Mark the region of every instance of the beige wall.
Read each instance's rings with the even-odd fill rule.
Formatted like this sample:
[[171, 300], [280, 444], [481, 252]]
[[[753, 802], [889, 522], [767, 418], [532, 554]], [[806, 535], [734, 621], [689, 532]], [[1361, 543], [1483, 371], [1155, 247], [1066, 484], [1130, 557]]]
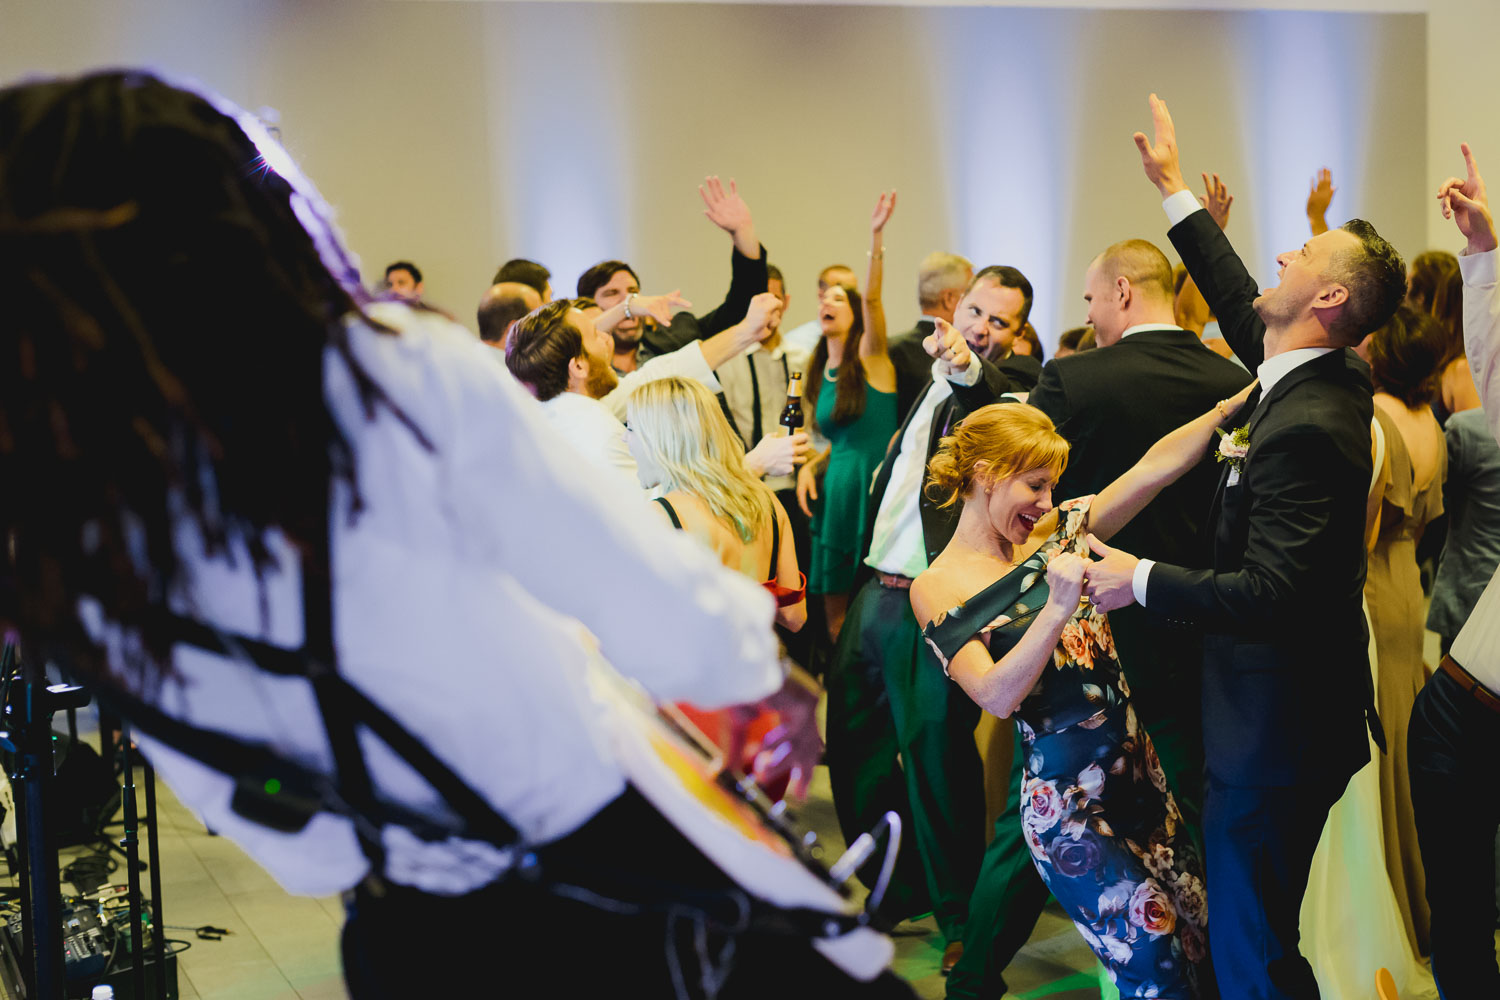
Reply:
[[[792, 321], [809, 318], [815, 270], [836, 259], [863, 267], [869, 209], [879, 188], [896, 186], [902, 202], [887, 234], [887, 304], [895, 330], [914, 319], [914, 267], [922, 255], [937, 247], [1023, 268], [1037, 284], [1037, 322], [1047, 340], [1082, 318], [1082, 272], [1092, 254], [1115, 239], [1140, 235], [1165, 245], [1164, 220], [1140, 171], [1129, 133], [1148, 126], [1144, 95], [1154, 89], [1170, 100], [1183, 136], [1187, 169], [1220, 171], [1237, 193], [1231, 234], [1262, 278], [1272, 278], [1271, 255], [1306, 238], [1301, 206], [1308, 176], [1326, 162], [1341, 187], [1332, 216], [1367, 215], [1409, 255], [1441, 236], [1426, 195], [1446, 165], [1436, 143], [1465, 126], [1463, 114], [1427, 94], [1428, 80], [1447, 88], [1462, 71], [1451, 61], [1430, 68], [1427, 19], [1420, 15], [903, 7], [540, 3], [193, 0], [6, 0], [0, 78], [121, 63], [156, 65], [200, 80], [248, 107], [275, 107], [286, 143], [333, 205], [369, 277], [395, 257], [411, 257], [427, 272], [429, 297], [472, 323], [471, 308], [498, 261], [532, 255], [554, 268], [557, 289], [568, 292], [582, 267], [610, 255], [632, 261], [650, 290], [680, 286], [699, 306], [713, 306], [727, 281], [728, 241], [702, 217], [695, 187], [707, 172], [737, 176], [794, 296]], [[1454, 31], [1457, 0], [1433, 0], [1432, 30]], [[1500, 154], [1500, 127], [1474, 138]]]

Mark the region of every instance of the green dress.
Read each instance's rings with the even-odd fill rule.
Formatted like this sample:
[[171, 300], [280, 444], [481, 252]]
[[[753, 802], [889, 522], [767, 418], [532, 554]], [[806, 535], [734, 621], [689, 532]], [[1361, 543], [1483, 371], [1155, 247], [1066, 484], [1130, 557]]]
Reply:
[[836, 369], [828, 368], [819, 395], [816, 411], [817, 428], [831, 442], [832, 450], [825, 472], [821, 493], [821, 505], [811, 522], [812, 550], [808, 592], [819, 594], [848, 592], [852, 589], [856, 566], [868, 523], [876, 512], [870, 509], [870, 487], [899, 424], [896, 392], [881, 392], [866, 384], [866, 410], [856, 419], [840, 425], [832, 421], [837, 392], [830, 376], [836, 376]]

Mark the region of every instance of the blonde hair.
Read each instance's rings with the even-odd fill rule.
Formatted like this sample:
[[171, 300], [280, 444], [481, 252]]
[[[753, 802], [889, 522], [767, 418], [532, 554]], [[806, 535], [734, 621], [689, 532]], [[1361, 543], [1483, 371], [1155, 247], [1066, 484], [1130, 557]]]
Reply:
[[1171, 302], [1176, 293], [1172, 266], [1160, 249], [1146, 240], [1130, 239], [1110, 245], [1097, 258], [1101, 271], [1111, 284], [1119, 277], [1126, 277], [1134, 288], [1143, 292], [1149, 291], [1160, 300]]
[[986, 406], [969, 415], [940, 444], [928, 465], [927, 496], [943, 508], [950, 507], [968, 495], [977, 481], [994, 482], [1038, 468], [1047, 468], [1055, 475], [1060, 475], [1066, 466], [1070, 445], [1056, 430], [1052, 420], [1039, 409], [1026, 404], [1000, 403]]
[[716, 518], [734, 526], [742, 541], [750, 543], [774, 514], [774, 496], [769, 488], [749, 472], [744, 460], [744, 447], [724, 416], [714, 395], [697, 381], [675, 376], [645, 383], [633, 390], [627, 401], [627, 422], [641, 449], [662, 474], [659, 486], [663, 492], [682, 491], [702, 500]]

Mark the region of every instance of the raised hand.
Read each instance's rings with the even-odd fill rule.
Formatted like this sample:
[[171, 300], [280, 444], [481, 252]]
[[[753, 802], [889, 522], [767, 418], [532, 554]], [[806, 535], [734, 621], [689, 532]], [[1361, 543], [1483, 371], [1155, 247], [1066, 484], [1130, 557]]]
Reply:
[[1330, 170], [1325, 167], [1320, 169], [1313, 179], [1306, 205], [1306, 213], [1315, 236], [1327, 231], [1326, 214], [1336, 189], [1332, 184]]
[[1216, 172], [1211, 177], [1207, 172], [1202, 175], [1207, 196], [1199, 199], [1201, 204], [1206, 208], [1221, 230], [1226, 229], [1233, 198]]
[[971, 362], [971, 351], [967, 342], [961, 333], [948, 322], [940, 318], [935, 318], [935, 332], [924, 339], [922, 345], [925, 351], [936, 360], [944, 362], [948, 367], [950, 373], [966, 370]]
[[1141, 132], [1134, 133], [1133, 138], [1141, 156], [1143, 168], [1147, 177], [1159, 190], [1164, 198], [1188, 187], [1182, 177], [1174, 124], [1166, 105], [1154, 93], [1149, 96], [1154, 128], [1154, 139], [1150, 140]]
[[762, 292], [753, 297], [748, 308], [745, 321], [748, 325], [762, 332], [763, 336], [779, 324], [783, 306], [779, 297], [769, 292]]
[[1055, 604], [1058, 609], [1071, 613], [1076, 610], [1082, 597], [1088, 564], [1084, 558], [1064, 550], [1053, 556], [1047, 565], [1047, 578], [1049, 589], [1049, 603]]
[[676, 313], [691, 307], [692, 303], [681, 296], [679, 289], [663, 295], [635, 295], [628, 298], [632, 315], [648, 315], [662, 325], [669, 325]]
[[893, 213], [896, 203], [896, 192], [893, 190], [889, 192], [882, 192], [877, 200], [877, 204], [872, 215], [871, 228], [874, 233], [881, 233]]
[[1440, 187], [1437, 197], [1441, 204], [1444, 218], [1452, 218], [1468, 240], [1467, 253], [1472, 254], [1496, 249], [1497, 241], [1493, 219], [1489, 210], [1485, 185], [1477, 166], [1477, 162], [1468, 144], [1463, 142], [1461, 149], [1466, 165], [1466, 178], [1449, 177]]
[[717, 226], [731, 235], [737, 248], [745, 257], [758, 258], [760, 245], [755, 230], [753, 218], [749, 207], [738, 192], [736, 182], [731, 178], [727, 193], [719, 177], [710, 175], [698, 189], [705, 205], [705, 215]]

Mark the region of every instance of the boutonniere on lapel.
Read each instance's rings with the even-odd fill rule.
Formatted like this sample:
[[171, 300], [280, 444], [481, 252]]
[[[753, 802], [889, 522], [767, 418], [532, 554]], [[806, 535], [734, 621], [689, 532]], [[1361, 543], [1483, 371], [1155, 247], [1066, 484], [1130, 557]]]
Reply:
[[1247, 426], [1242, 425], [1231, 431], [1226, 431], [1222, 428], [1217, 428], [1220, 439], [1215, 461], [1229, 464], [1231, 469], [1230, 483], [1236, 482], [1242, 473], [1249, 446], [1249, 434]]

